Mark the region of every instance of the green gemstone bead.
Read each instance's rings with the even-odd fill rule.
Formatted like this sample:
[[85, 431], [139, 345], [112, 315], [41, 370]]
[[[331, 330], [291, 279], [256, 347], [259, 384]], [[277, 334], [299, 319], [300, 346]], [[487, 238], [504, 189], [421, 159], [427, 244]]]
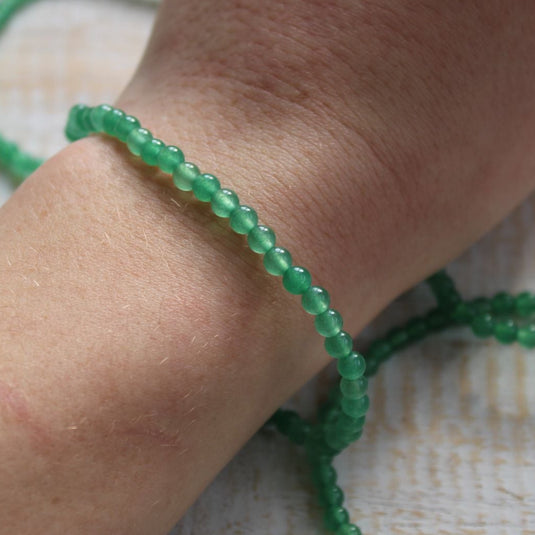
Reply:
[[426, 320], [428, 324], [430, 329], [435, 331], [440, 330], [446, 327], [450, 321], [447, 313], [441, 309], [437, 308], [430, 312], [427, 316], [427, 320]]
[[386, 338], [387, 342], [392, 346], [393, 350], [398, 350], [404, 347], [409, 341], [409, 336], [407, 332], [404, 328], [397, 327], [392, 329], [387, 333]]
[[460, 302], [455, 308], [452, 314], [452, 319], [461, 324], [467, 324], [471, 322], [474, 316], [474, 310], [471, 304], [464, 302]]
[[330, 302], [330, 295], [326, 290], [318, 286], [311, 286], [302, 294], [302, 305], [305, 311], [310, 314], [317, 315], [323, 313], [329, 308]]
[[0, 145], [0, 160], [5, 166], [10, 165], [10, 163], [19, 151], [17, 146], [14, 142], [4, 141]]
[[365, 425], [366, 417], [362, 416], [358, 418], [353, 418], [342, 412], [339, 415], [336, 422], [336, 430], [341, 433], [344, 433], [348, 431], [358, 431], [362, 429]]
[[345, 431], [336, 430], [335, 433], [339, 436], [340, 440], [344, 442], [343, 448], [347, 447], [350, 444], [357, 440], [361, 437], [363, 433], [363, 429], [353, 429], [351, 430], [343, 430]]
[[173, 172], [173, 180], [174, 184], [179, 190], [186, 191], [191, 191], [193, 187], [193, 183], [196, 178], [201, 174], [199, 168], [195, 165], [189, 162], [181, 162]]
[[343, 397], [341, 403], [341, 407], [344, 413], [354, 418], [358, 418], [365, 415], [369, 407], [369, 399], [367, 395], [366, 395], [358, 399], [350, 399]]
[[184, 154], [178, 147], [174, 146], [164, 146], [160, 152], [158, 156], [157, 164], [163, 172], [167, 173], [172, 174], [179, 165], [184, 162]]
[[140, 128], [140, 123], [138, 119], [130, 115], [126, 115], [119, 119], [115, 126], [115, 137], [124, 142], [126, 141], [130, 133], [135, 129]]
[[336, 532], [335, 535], [362, 535], [362, 533], [360, 529], [355, 525], [353, 524], [345, 523], [341, 525], [340, 526]]
[[416, 317], [408, 321], [405, 327], [405, 331], [408, 337], [408, 341], [415, 342], [423, 339], [429, 332], [429, 328], [427, 323], [425, 319], [420, 317]]
[[461, 299], [456, 289], [453, 281], [445, 272], [441, 271], [428, 278], [427, 282], [430, 284], [432, 291], [436, 298], [440, 307], [443, 308], [452, 309]]
[[348, 356], [352, 352], [353, 342], [351, 335], [344, 331], [340, 331], [340, 332], [333, 336], [325, 339], [324, 345], [327, 352], [330, 356], [337, 359]]
[[244, 205], [240, 205], [237, 210], [234, 211], [230, 217], [230, 226], [236, 233], [241, 234], [248, 234], [258, 223], [258, 217], [256, 211], [248, 206]]
[[277, 428], [282, 434], [286, 435], [290, 434], [291, 431], [302, 423], [302, 419], [295, 411], [279, 409], [274, 415], [273, 420]]
[[93, 127], [95, 131], [100, 132], [104, 131], [104, 118], [106, 114], [112, 110], [112, 107], [106, 104], [103, 104], [96, 107], [92, 108], [90, 112], [90, 116]]
[[522, 317], [527, 317], [531, 315], [535, 312], [535, 296], [528, 292], [523, 292], [515, 297], [515, 309], [517, 314]]
[[92, 108], [88, 106], [84, 106], [78, 113], [78, 122], [81, 127], [87, 135], [88, 134], [95, 130], [94, 126], [92, 122], [91, 115]]
[[298, 445], [303, 445], [306, 441], [311, 431], [311, 425], [301, 419], [299, 423], [291, 427], [288, 432], [288, 437], [290, 441]]
[[362, 397], [366, 394], [368, 384], [368, 380], [364, 377], [361, 377], [355, 380], [350, 380], [342, 378], [340, 382], [340, 389], [344, 397], [348, 399], [358, 399]]
[[210, 174], [200, 174], [193, 182], [192, 189], [195, 196], [198, 200], [205, 202], [210, 202], [212, 197], [220, 188], [220, 183], [218, 179], [214, 176]]
[[16, 154], [12, 158], [10, 164], [10, 172], [16, 176], [23, 177], [27, 176], [28, 166], [32, 164], [28, 160], [27, 155], [19, 150], [17, 150]]
[[342, 317], [339, 312], [331, 308], [316, 316], [314, 320], [316, 331], [322, 336], [326, 337], [330, 337], [335, 335], [340, 332], [343, 325], [343, 321]]
[[149, 144], [153, 137], [149, 131], [144, 128], [139, 127], [132, 130], [128, 136], [126, 142], [127, 146], [131, 153], [136, 156], [140, 156], [144, 147]]
[[158, 159], [158, 155], [165, 145], [160, 139], [152, 138], [148, 143], [143, 146], [140, 155], [143, 161], [147, 164], [151, 166], [156, 166]]
[[476, 315], [480, 314], [489, 313], [491, 312], [491, 305], [489, 299], [482, 297], [478, 297], [470, 302], [470, 305]]
[[78, 104], [70, 108], [67, 123], [65, 130], [65, 135], [69, 141], [75, 141], [84, 137], [88, 134], [82, 127], [79, 122], [79, 116], [82, 111], [87, 107], [81, 104]]
[[290, 252], [283, 248], [275, 246], [265, 253], [263, 260], [264, 267], [268, 273], [277, 276], [282, 276], [291, 267], [292, 259]]
[[508, 344], [512, 343], [516, 341], [517, 335], [517, 328], [515, 322], [511, 319], [506, 320], [502, 320], [495, 323], [493, 327], [494, 337], [500, 342], [504, 344]]
[[349, 514], [346, 509], [340, 506], [328, 508], [325, 513], [324, 519], [324, 523], [327, 530], [332, 531], [338, 530], [340, 526], [349, 523]]
[[103, 122], [104, 132], [111, 136], [116, 136], [116, 128], [119, 122], [125, 117], [125, 113], [121, 110], [115, 108], [110, 111], [104, 115]]
[[322, 488], [319, 494], [319, 498], [320, 504], [324, 507], [332, 507], [341, 506], [344, 500], [344, 494], [341, 488], [337, 485], [330, 485]]
[[504, 292], [499, 292], [493, 296], [490, 303], [492, 312], [499, 314], [508, 314], [513, 312], [515, 308], [515, 301], [514, 297]]
[[518, 328], [517, 335], [517, 341], [524, 347], [531, 349], [535, 347], [535, 325], [529, 324], [530, 325], [525, 325]]
[[210, 201], [212, 210], [217, 216], [227, 218], [239, 207], [239, 200], [237, 194], [232, 190], [223, 187], [215, 192]]
[[353, 380], [357, 379], [363, 375], [366, 369], [366, 362], [363, 356], [356, 352], [352, 351], [349, 355], [338, 360], [337, 364], [337, 368], [339, 373], [342, 377], [346, 379]]
[[380, 362], [387, 359], [391, 356], [393, 352], [393, 348], [387, 340], [375, 340], [369, 347], [367, 352], [367, 356], [371, 359], [375, 359]]
[[492, 316], [488, 313], [481, 314], [477, 314], [472, 321], [471, 326], [473, 333], [478, 337], [484, 338], [492, 335], [494, 328], [494, 321]]
[[365, 376], [368, 378], [374, 376], [378, 371], [383, 361], [373, 357], [367, 357], [366, 360], [366, 365]]
[[336, 484], [337, 475], [335, 470], [332, 465], [333, 464], [320, 462], [314, 465], [312, 469], [312, 476], [314, 481], [317, 486], [330, 486]]
[[326, 435], [326, 442], [329, 447], [336, 452], [340, 452], [350, 445], [351, 441], [347, 440], [335, 433], [330, 434]]
[[272, 229], [264, 225], [256, 225], [251, 229], [247, 235], [247, 240], [250, 248], [253, 251], [260, 254], [265, 254], [275, 245], [276, 237]]
[[283, 274], [283, 286], [288, 292], [294, 295], [301, 295], [311, 287], [311, 275], [307, 269], [299, 266], [292, 266]]

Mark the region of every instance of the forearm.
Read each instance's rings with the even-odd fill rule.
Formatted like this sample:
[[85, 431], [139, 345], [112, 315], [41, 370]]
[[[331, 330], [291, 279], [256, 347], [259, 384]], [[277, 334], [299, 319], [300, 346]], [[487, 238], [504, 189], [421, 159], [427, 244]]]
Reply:
[[[287, 295], [279, 281], [266, 274], [258, 257], [201, 203], [188, 194], [180, 194], [110, 139], [88, 139], [68, 148], [33, 175], [0, 211], [3, 232], [0, 300], [4, 311], [0, 323], [2, 422], [2, 510], [9, 512], [2, 528], [7, 533], [29, 533], [48, 522], [48, 532], [131, 533], [165, 532], [233, 454], [291, 393], [327, 362], [311, 318], [301, 310], [298, 298]], [[257, 189], [261, 215], [278, 233], [281, 242], [294, 253], [295, 261], [309, 267], [331, 291], [334, 304], [351, 319], [346, 328], [355, 332], [372, 316], [379, 303], [357, 298], [362, 287], [354, 284], [351, 296], [343, 295], [349, 276], [339, 279], [329, 255], [344, 243], [336, 237], [330, 246], [314, 247], [315, 236], [321, 236], [322, 220], [307, 217], [307, 227], [296, 232], [292, 229], [297, 195], [279, 195], [271, 206], [259, 179], [252, 182], [248, 175], [241, 188], [254, 206]], [[362, 281], [372, 280], [363, 271]]]

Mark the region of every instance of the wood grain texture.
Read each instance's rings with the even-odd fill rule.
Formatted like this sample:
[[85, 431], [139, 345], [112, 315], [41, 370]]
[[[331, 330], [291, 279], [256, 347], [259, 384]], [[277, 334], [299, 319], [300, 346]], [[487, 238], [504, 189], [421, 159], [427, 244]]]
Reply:
[[[516, 347], [502, 347], [491, 341], [479, 341], [464, 329], [437, 335], [393, 359], [371, 384], [372, 406], [364, 437], [336, 460], [341, 485], [346, 493], [348, 507], [366, 534], [453, 534], [468, 535], [535, 534], [535, 355]], [[62, 133], [68, 108], [75, 102], [95, 103], [112, 101], [134, 70], [150, 30], [154, 10], [140, 3], [79, 0], [47, 0], [31, 6], [18, 16], [0, 38], [0, 130], [35, 153], [50, 156], [65, 144]], [[260, 431], [217, 478], [172, 532], [176, 535], [261, 535], [320, 535], [320, 513], [312, 497], [307, 468], [300, 451], [272, 432]], [[535, 198], [529, 199], [504, 222], [449, 267], [464, 296], [490, 295], [502, 289], [516, 291], [535, 288]], [[427, 289], [422, 285], [399, 298], [359, 336], [360, 343], [432, 305]], [[316, 406], [334, 372], [331, 367], [303, 389], [290, 403], [307, 414]], [[10, 190], [2, 183], [0, 200], [7, 198]]]

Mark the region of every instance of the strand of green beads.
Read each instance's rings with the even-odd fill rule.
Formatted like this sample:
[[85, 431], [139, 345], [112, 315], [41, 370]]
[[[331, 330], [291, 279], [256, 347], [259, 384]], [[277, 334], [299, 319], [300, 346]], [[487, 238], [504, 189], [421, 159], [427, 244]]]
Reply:
[[[73, 141], [94, 133], [104, 133], [123, 141], [133, 155], [141, 157], [146, 163], [157, 166], [164, 172], [172, 174], [175, 187], [184, 191], [191, 191], [199, 201], [209, 203], [215, 215], [229, 219], [230, 226], [237, 234], [246, 234], [248, 246], [253, 252], [263, 255], [263, 266], [269, 274], [281, 277], [283, 286], [289, 293], [300, 296], [303, 309], [314, 317], [315, 330], [325, 338], [324, 345], [326, 352], [335, 359], [345, 359], [344, 366], [354, 372], [360, 367], [360, 376], [353, 379], [342, 378], [340, 389], [340, 407], [346, 418], [338, 418], [336, 430], [342, 432], [343, 440], [336, 440], [335, 431], [324, 433], [328, 426], [321, 426], [307, 446], [317, 452], [321, 449], [331, 457], [342, 448], [332, 446], [345, 446], [349, 439], [355, 440], [360, 437], [369, 405], [369, 399], [366, 393], [367, 380], [362, 377], [365, 370], [364, 358], [352, 351], [353, 341], [349, 333], [342, 330], [343, 321], [339, 312], [330, 307], [330, 295], [324, 288], [312, 284], [312, 277], [307, 269], [293, 264], [291, 252], [277, 245], [275, 232], [269, 227], [258, 222], [258, 216], [252, 208], [240, 204], [238, 196], [234, 191], [221, 187], [219, 180], [214, 175], [200, 172], [196, 165], [185, 162], [183, 153], [176, 147], [167, 145], [159, 141], [155, 145], [153, 135], [139, 124], [137, 119], [107, 105], [101, 105], [94, 108], [78, 105], [71, 108], [66, 128], [66, 136]], [[279, 410], [271, 419], [278, 429], [298, 444], [305, 444], [311, 433], [311, 426], [292, 411]], [[360, 532], [357, 527], [349, 523], [349, 516], [346, 509], [338, 505], [326, 508], [325, 525], [328, 530], [344, 534]], [[314, 473], [337, 474], [324, 455], [313, 457]], [[332, 484], [329, 478], [319, 477], [321, 496], [332, 493], [323, 485]]]
[[14, 186], [18, 186], [29, 175], [42, 164], [42, 160], [34, 157], [20, 149], [15, 143], [5, 139], [4, 137], [0, 135], [0, 166], [8, 175], [11, 179]]
[[[368, 378], [376, 374], [380, 366], [392, 357], [395, 353], [407, 348], [411, 344], [419, 342], [429, 335], [433, 334], [455, 325], [454, 319], [440, 307], [436, 307], [425, 314], [425, 315], [412, 318], [400, 326], [390, 329], [384, 337], [374, 340], [369, 346], [366, 352], [366, 369], [365, 376]], [[343, 377], [343, 370], [339, 368], [340, 373]]]
[[[4, 138], [0, 134], [0, 166], [7, 174], [16, 188], [28, 176], [41, 165], [42, 160], [31, 155], [20, 149], [17, 144]], [[3, 0], [0, 4], [0, 29], [2, 31], [17, 10], [36, 0]]]

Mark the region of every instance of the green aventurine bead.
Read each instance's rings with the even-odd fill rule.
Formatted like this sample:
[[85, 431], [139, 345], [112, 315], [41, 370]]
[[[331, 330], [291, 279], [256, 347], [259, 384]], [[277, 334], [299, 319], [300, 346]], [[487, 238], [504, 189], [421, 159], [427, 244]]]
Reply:
[[528, 292], [523, 292], [515, 297], [515, 309], [517, 314], [522, 317], [527, 317], [535, 312], [535, 296]]
[[367, 357], [375, 359], [379, 361], [385, 360], [391, 356], [393, 349], [389, 342], [384, 339], [382, 340], [376, 340], [370, 344], [367, 353]]
[[361, 531], [356, 525], [352, 524], [344, 523], [338, 529], [335, 534], [336, 535], [362, 535]]
[[[428, 313], [426, 320], [428, 325], [431, 330], [439, 330], [447, 326], [449, 321], [449, 316], [442, 308], [437, 308]], [[396, 346], [397, 349], [401, 346]]]
[[136, 128], [131, 131], [126, 140], [127, 146], [131, 153], [137, 156], [140, 156], [144, 147], [149, 144], [152, 139], [152, 134], [147, 130], [143, 128]]
[[103, 104], [98, 106], [91, 109], [90, 114], [91, 121], [95, 130], [99, 132], [104, 131], [104, 123], [103, 121], [106, 114], [112, 110], [112, 107], [106, 104]]
[[261, 254], [267, 253], [275, 244], [276, 239], [275, 234], [272, 229], [264, 225], [255, 225], [249, 232], [247, 236], [247, 240], [250, 248], [255, 252]]
[[181, 162], [173, 172], [173, 181], [176, 187], [177, 188], [183, 191], [191, 191], [193, 186], [193, 182], [200, 174], [199, 168], [195, 165], [189, 162]]
[[491, 300], [491, 307], [492, 311], [498, 314], [508, 314], [514, 311], [515, 306], [515, 302], [514, 297], [504, 292], [498, 292]]
[[390, 330], [386, 335], [386, 339], [395, 351], [402, 348], [410, 341], [409, 336], [407, 332], [403, 327], [397, 327]]
[[330, 295], [326, 290], [318, 286], [311, 286], [302, 294], [302, 305], [305, 311], [311, 314], [316, 315], [323, 313], [329, 308], [330, 302]]
[[135, 129], [140, 127], [140, 123], [138, 119], [130, 115], [126, 115], [120, 119], [119, 119], [115, 127], [115, 136], [120, 140], [124, 142], [126, 141], [130, 133]]
[[114, 136], [116, 135], [116, 128], [120, 120], [121, 120], [125, 117], [125, 113], [122, 110], [113, 108], [110, 112], [106, 113], [103, 119], [104, 132], [109, 135]]
[[92, 110], [92, 108], [88, 106], [84, 106], [78, 113], [78, 122], [83, 129], [87, 134], [95, 130], [91, 118], [90, 114]]
[[482, 314], [491, 312], [491, 307], [490, 300], [484, 297], [479, 297], [474, 299], [469, 303], [475, 314]]
[[344, 413], [354, 418], [358, 418], [365, 415], [369, 407], [369, 399], [367, 395], [366, 395], [358, 399], [354, 399], [342, 398], [341, 402], [341, 406]]
[[535, 347], [535, 325], [530, 324], [528, 325], [522, 326], [518, 328], [517, 337], [518, 342], [524, 347], [531, 349]]
[[331, 337], [326, 337], [324, 344], [326, 350], [329, 355], [334, 358], [340, 358], [348, 356], [352, 350], [353, 342], [352, 338], [346, 331], [341, 331], [335, 335]]
[[0, 145], [0, 160], [4, 165], [8, 165], [12, 160], [18, 152], [18, 148], [16, 144], [12, 142], [6, 140], [2, 140], [2, 142]]
[[344, 499], [344, 495], [342, 490], [339, 486], [335, 485], [328, 485], [330, 486], [323, 487], [320, 492], [318, 497], [320, 502], [320, 505], [330, 507], [334, 507], [342, 505]]
[[344, 397], [348, 399], [358, 399], [365, 395], [367, 390], [368, 382], [365, 377], [361, 377], [355, 380], [350, 380], [342, 378], [340, 382], [340, 389]]
[[220, 183], [218, 179], [214, 176], [210, 174], [202, 174], [197, 177], [194, 181], [192, 187], [193, 192], [197, 199], [204, 202], [209, 202], [216, 191], [220, 190]]
[[472, 321], [471, 326], [473, 333], [478, 337], [487, 337], [493, 335], [494, 326], [494, 322], [492, 317], [489, 313], [477, 314]]
[[471, 322], [474, 316], [474, 310], [471, 304], [464, 302], [462, 302], [457, 305], [452, 314], [452, 318], [457, 322], [462, 324], [466, 324]]
[[335, 335], [340, 332], [343, 325], [343, 321], [342, 317], [339, 312], [333, 309], [329, 309], [324, 312], [316, 316], [314, 320], [316, 331], [322, 336], [326, 337], [330, 337]]
[[319, 462], [313, 466], [312, 470], [312, 474], [313, 480], [317, 486], [330, 486], [336, 484], [337, 475], [335, 470], [330, 463]]
[[336, 430], [341, 433], [353, 432], [361, 430], [365, 426], [366, 417], [362, 416], [358, 418], [353, 418], [342, 412], [338, 417], [336, 424]]
[[12, 158], [10, 164], [10, 170], [12, 174], [18, 177], [25, 177], [32, 173], [35, 168], [32, 168], [34, 163], [31, 157], [24, 153], [19, 150]]
[[346, 379], [353, 380], [357, 379], [363, 375], [366, 369], [366, 361], [362, 355], [354, 351], [352, 351], [349, 355], [338, 360], [337, 364], [337, 368], [339, 373], [342, 377]]
[[81, 104], [78, 104], [70, 108], [67, 123], [65, 130], [65, 135], [69, 141], [75, 141], [82, 138], [88, 134], [82, 127], [79, 123], [79, 114], [87, 107]]
[[240, 205], [232, 214], [230, 218], [230, 226], [236, 233], [241, 234], [248, 234], [252, 228], [256, 226], [258, 222], [258, 217], [256, 211], [248, 206], [244, 205]]
[[184, 154], [178, 147], [174, 146], [166, 146], [159, 152], [157, 164], [163, 172], [172, 174], [179, 165], [184, 162]]
[[516, 339], [517, 335], [517, 329], [516, 325], [512, 319], [502, 320], [495, 323], [493, 329], [494, 335], [497, 340], [502, 343], [507, 344], [513, 343]]
[[311, 285], [311, 275], [307, 269], [299, 266], [292, 266], [283, 274], [283, 286], [288, 292], [294, 295], [303, 294]]
[[226, 188], [222, 188], [215, 192], [210, 201], [212, 210], [216, 216], [228, 218], [239, 205], [239, 200], [237, 194], [233, 191]]
[[165, 145], [160, 139], [152, 138], [149, 142], [145, 144], [142, 148], [140, 156], [145, 163], [151, 166], [156, 166], [159, 153]]
[[284, 273], [291, 267], [292, 259], [290, 252], [283, 248], [275, 246], [265, 253], [263, 260], [264, 266], [267, 272], [273, 275], [278, 276], [284, 275]]
[[415, 317], [408, 321], [405, 326], [405, 330], [408, 336], [410, 342], [414, 342], [418, 341], [424, 338], [429, 332], [429, 328], [427, 323], [425, 319], [420, 317]]
[[326, 511], [324, 518], [324, 523], [327, 530], [332, 531], [336, 531], [340, 526], [349, 522], [349, 514], [346, 509], [340, 506], [336, 506], [338, 507], [328, 508]]
[[273, 420], [277, 428], [282, 434], [287, 435], [292, 442], [299, 444], [303, 444], [310, 430], [309, 424], [302, 419], [298, 414], [293, 411], [279, 410], [274, 415]]

